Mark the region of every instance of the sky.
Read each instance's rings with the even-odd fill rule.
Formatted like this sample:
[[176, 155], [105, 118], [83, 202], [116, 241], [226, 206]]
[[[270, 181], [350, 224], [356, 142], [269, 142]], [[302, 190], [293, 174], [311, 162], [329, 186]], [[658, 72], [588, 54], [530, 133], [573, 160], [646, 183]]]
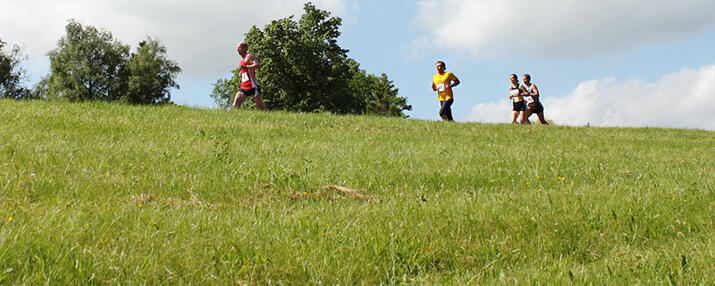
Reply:
[[[433, 63], [442, 59], [463, 84], [455, 88], [454, 118], [459, 122], [508, 123], [511, 115], [511, 104], [508, 98], [509, 75], [529, 73], [540, 91], [546, 119], [560, 125], [583, 126], [689, 128], [715, 130], [715, 116], [711, 115], [715, 98], [715, 0], [652, 1], [638, 0], [412, 0], [313, 0], [317, 7], [343, 19], [339, 43], [369, 74], [387, 74], [414, 109], [406, 113], [413, 119], [439, 120], [437, 96], [431, 89], [431, 80], [436, 71]], [[230, 77], [239, 60], [234, 48], [253, 25], [261, 28], [273, 20], [301, 14], [304, 1], [291, 0], [209, 0], [199, 1], [177, 0], [0, 0], [0, 38], [12, 45], [19, 45], [28, 58], [23, 64], [31, 85], [49, 72], [48, 52], [56, 47], [69, 19], [110, 31], [116, 39], [135, 48], [140, 41], [150, 37], [161, 40], [167, 48], [169, 57], [177, 62], [183, 70], [178, 79], [181, 89], [172, 91], [172, 100], [178, 104], [206, 108], [217, 108], [209, 95], [216, 80]]]

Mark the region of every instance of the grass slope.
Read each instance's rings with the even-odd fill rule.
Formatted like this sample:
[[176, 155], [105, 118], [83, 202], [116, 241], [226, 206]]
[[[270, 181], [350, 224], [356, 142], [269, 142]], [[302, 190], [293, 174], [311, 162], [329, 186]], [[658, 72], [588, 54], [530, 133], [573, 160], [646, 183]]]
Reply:
[[[96, 103], [29, 102], [1, 100], [0, 111], [0, 284], [245, 284], [373, 284], [594, 283], [598, 284], [705, 283], [715, 282], [715, 201], [714, 184], [715, 132], [697, 130], [601, 128], [464, 124], [373, 117], [191, 109], [177, 106], [143, 107]], [[357, 192], [342, 192], [325, 186], [344, 186]]]

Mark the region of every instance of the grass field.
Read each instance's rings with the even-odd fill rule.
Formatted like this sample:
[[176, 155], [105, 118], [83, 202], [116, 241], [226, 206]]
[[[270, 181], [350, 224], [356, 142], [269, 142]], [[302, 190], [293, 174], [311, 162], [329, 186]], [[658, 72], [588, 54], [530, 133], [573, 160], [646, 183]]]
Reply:
[[193, 109], [179, 106], [145, 107], [98, 103], [29, 102], [0, 100], [0, 284], [209, 284], [213, 285], [258, 284], [450, 284], [711, 284], [715, 279], [715, 132], [698, 130], [603, 128], [436, 122], [375, 117]]

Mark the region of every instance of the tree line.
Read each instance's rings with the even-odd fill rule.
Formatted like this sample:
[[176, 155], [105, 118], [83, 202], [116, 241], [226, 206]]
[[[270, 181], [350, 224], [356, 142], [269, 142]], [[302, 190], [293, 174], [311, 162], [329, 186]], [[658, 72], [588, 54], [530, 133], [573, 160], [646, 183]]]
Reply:
[[[260, 83], [266, 105], [270, 109], [303, 112], [330, 112], [342, 114], [370, 114], [390, 116], [404, 116], [404, 111], [412, 109], [405, 98], [397, 95], [399, 91], [384, 73], [380, 76], [369, 74], [354, 60], [347, 56], [348, 51], [337, 44], [342, 20], [338, 17], [331, 17], [329, 12], [318, 9], [311, 3], [305, 3], [304, 13], [297, 21], [293, 16], [273, 21], [262, 29], [253, 26], [246, 35], [245, 40], [249, 45], [249, 52], [255, 55], [261, 63], [262, 67], [257, 76]], [[0, 39], [0, 98], [84, 101], [96, 100], [109, 101], [120, 101], [136, 104], [162, 104], [171, 102], [171, 88], [179, 88], [176, 78], [181, 69], [175, 61], [168, 59], [166, 49], [159, 40], [150, 38], [140, 42], [135, 51], [130, 53], [130, 47], [114, 38], [110, 32], [70, 20], [56, 48], [48, 53], [50, 61], [50, 73], [42, 78], [33, 88], [27, 88], [22, 85], [25, 72], [19, 65], [24, 58], [18, 46], [10, 47]], [[219, 106], [229, 107], [240, 85], [240, 77], [236, 68], [231, 79], [218, 79], [210, 95]]]
[[8, 51], [0, 50], [3, 65], [0, 86], [0, 97], [19, 99], [59, 99], [71, 101], [88, 101], [92, 100], [113, 101], [121, 101], [134, 104], [161, 104], [170, 102], [170, 88], [180, 88], [175, 80], [181, 70], [177, 63], [168, 58], [166, 49], [159, 40], [148, 38], [140, 43], [134, 52], [130, 53], [130, 47], [114, 38], [110, 32], [86, 25], [71, 19], [65, 28], [65, 34], [58, 42], [58, 46], [48, 53], [50, 61], [50, 73], [42, 78], [31, 90], [20, 85], [24, 70], [20, 68], [19, 64], [23, 58], [17, 45]]

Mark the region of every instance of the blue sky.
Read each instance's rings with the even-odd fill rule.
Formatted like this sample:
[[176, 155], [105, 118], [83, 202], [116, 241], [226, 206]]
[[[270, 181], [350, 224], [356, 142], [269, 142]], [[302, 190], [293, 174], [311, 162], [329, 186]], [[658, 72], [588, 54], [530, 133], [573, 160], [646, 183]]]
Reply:
[[[541, 92], [547, 118], [559, 124], [574, 125], [695, 128], [715, 130], [715, 117], [709, 115], [715, 103], [715, 51], [715, 0], [655, 1], [631, 0], [576, 1], [572, 0], [466, 0], [377, 1], [373, 0], [318, 0], [316, 5], [344, 19], [339, 44], [371, 74], [386, 73], [413, 107], [409, 114], [414, 119], [438, 120], [436, 96], [429, 88], [435, 61], [443, 59], [463, 83], [455, 89], [454, 115], [457, 121], [508, 122], [511, 105], [507, 97], [508, 75], [530, 73]], [[148, 35], [165, 42], [171, 58], [177, 60], [183, 69], [179, 82], [181, 89], [171, 93], [177, 104], [207, 107], [215, 106], [209, 95], [214, 81], [228, 76], [237, 63], [235, 44], [252, 25], [262, 26], [272, 20], [300, 13], [304, 1], [271, 0], [253, 1], [208, 1], [112, 0], [97, 1], [79, 0], [54, 1], [46, 0], [0, 0], [0, 38], [7, 42], [20, 45], [28, 56], [25, 67], [31, 73], [31, 81], [36, 81], [50, 69], [46, 54], [62, 35], [67, 19], [74, 18], [86, 24], [108, 29], [120, 41], [134, 46]]]

